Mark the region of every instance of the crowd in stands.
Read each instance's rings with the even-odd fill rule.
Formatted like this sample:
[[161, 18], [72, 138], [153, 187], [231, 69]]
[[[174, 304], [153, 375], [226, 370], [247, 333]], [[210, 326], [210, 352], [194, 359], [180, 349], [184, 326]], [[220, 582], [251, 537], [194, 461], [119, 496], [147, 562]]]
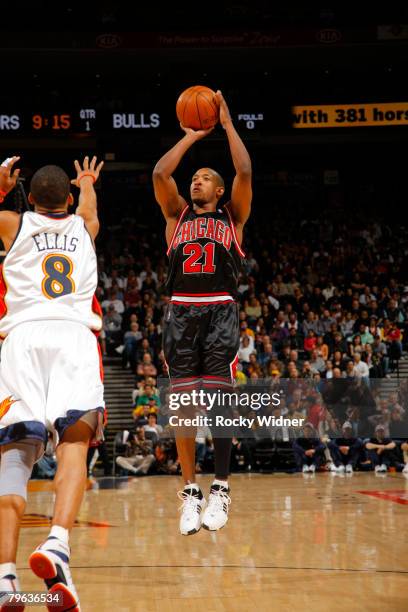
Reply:
[[[408, 341], [408, 261], [408, 247], [404, 228], [393, 227], [350, 214], [346, 224], [341, 214], [308, 221], [295, 220], [283, 211], [276, 223], [273, 215], [253, 220], [245, 233], [244, 247], [247, 253], [239, 283], [240, 307], [240, 341], [237, 385], [260, 380], [272, 386], [281, 380], [310, 382], [306, 396], [295, 389], [276, 413], [302, 416], [308, 425], [300, 432], [281, 432], [279, 440], [262, 437], [234, 438], [233, 465], [234, 469], [256, 469], [266, 464], [277, 465], [282, 458], [297, 469], [382, 469], [392, 466], [402, 470], [408, 462], [403, 436], [408, 418], [405, 381], [393, 394], [386, 394], [379, 383], [397, 369]], [[165, 284], [167, 269], [162, 227], [148, 232], [140, 230], [134, 220], [125, 218], [117, 228], [110, 228], [99, 241], [99, 275], [98, 296], [104, 311], [102, 345], [104, 355], [121, 356], [123, 368], [129, 368], [135, 375], [135, 391], [131, 400], [135, 427], [125, 442], [119, 465], [137, 473], [178, 471], [177, 453], [168, 435], [166, 418], [161, 414], [157, 380], [167, 374], [161, 343], [162, 311], [169, 299]], [[350, 402], [339, 411], [331, 410], [327, 395], [328, 383], [339, 380], [348, 385]], [[197, 435], [197, 470], [211, 468], [212, 450], [210, 431], [199, 431]], [[360, 401], [350, 399], [350, 394], [369, 394], [370, 400], [362, 410]], [[129, 457], [141, 456], [131, 465]]]

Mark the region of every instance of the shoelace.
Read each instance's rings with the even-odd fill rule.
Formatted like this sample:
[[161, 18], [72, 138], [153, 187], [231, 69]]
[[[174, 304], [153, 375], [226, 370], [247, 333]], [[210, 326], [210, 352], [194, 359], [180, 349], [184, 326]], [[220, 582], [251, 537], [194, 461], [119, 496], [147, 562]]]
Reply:
[[183, 500], [183, 502], [179, 508], [179, 512], [181, 510], [188, 509], [195, 510], [197, 505], [197, 502], [201, 502], [201, 500], [197, 498], [197, 496], [190, 492], [186, 492], [185, 490], [177, 491], [177, 495], [179, 499]]
[[[228, 494], [224, 491], [220, 490], [210, 491], [209, 500], [209, 505], [210, 509], [215, 511], [221, 509], [226, 512], [228, 511], [228, 507], [231, 503], [231, 499]], [[224, 509], [224, 505], [226, 505], [226, 509]]]

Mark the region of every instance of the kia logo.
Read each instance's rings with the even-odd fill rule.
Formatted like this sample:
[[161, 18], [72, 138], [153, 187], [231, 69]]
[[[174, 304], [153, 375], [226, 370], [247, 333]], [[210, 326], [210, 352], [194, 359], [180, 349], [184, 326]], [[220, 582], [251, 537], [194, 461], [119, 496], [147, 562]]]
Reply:
[[342, 39], [342, 35], [340, 31], [335, 29], [323, 29], [317, 32], [317, 40], [322, 43], [329, 44], [335, 43], [340, 41]]
[[121, 45], [122, 40], [120, 36], [116, 34], [101, 34], [96, 38], [96, 42], [97, 46], [104, 48], [113, 48], [117, 47]]

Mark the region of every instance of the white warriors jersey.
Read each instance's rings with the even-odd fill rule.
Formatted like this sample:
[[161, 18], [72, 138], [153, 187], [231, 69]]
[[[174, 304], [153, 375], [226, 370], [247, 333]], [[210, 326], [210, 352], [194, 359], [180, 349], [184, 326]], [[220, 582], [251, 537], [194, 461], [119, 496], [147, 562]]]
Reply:
[[0, 335], [5, 336], [18, 324], [29, 321], [42, 320], [67, 320], [80, 323], [96, 331], [101, 329], [102, 323], [96, 299], [94, 296], [97, 285], [97, 260], [93, 243], [81, 216], [73, 214], [57, 213], [43, 214], [32, 212], [25, 212], [21, 217], [20, 228], [12, 245], [4, 260], [0, 277]]

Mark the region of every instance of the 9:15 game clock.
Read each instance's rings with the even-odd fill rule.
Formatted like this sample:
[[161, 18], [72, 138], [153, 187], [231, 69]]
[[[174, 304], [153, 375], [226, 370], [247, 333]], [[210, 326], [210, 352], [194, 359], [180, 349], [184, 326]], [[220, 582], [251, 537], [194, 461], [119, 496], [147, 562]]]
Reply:
[[93, 129], [96, 119], [96, 110], [91, 108], [84, 108], [74, 113], [57, 112], [43, 113], [45, 112], [33, 113], [31, 117], [31, 129], [35, 132], [39, 133], [45, 131], [54, 133], [75, 132], [89, 132]]
[[37, 131], [47, 129], [59, 131], [63, 131], [70, 130], [72, 123], [72, 119], [71, 114], [54, 114], [50, 115], [46, 114], [33, 114], [32, 117], [32, 128]]

